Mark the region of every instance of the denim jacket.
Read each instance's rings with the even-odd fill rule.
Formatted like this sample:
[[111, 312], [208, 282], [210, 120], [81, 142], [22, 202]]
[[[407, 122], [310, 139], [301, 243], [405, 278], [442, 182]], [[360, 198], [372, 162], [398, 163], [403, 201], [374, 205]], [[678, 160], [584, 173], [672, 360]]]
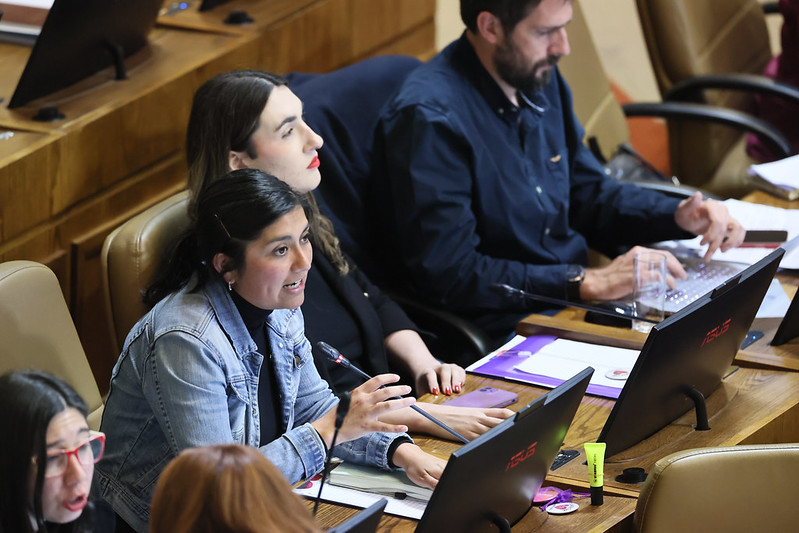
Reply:
[[[111, 504], [117, 513], [139, 532], [147, 532], [150, 503], [158, 477], [169, 461], [185, 448], [222, 443], [237, 443], [258, 447], [260, 436], [257, 392], [260, 366], [264, 362], [224, 286], [218, 282], [210, 282], [199, 289], [184, 288], [161, 301], [133, 327], [127, 338], [120, 357], [114, 368], [101, 426], [107, 437], [106, 455], [97, 466], [94, 489]], [[310, 423], [322, 416], [337, 404], [337, 399], [315, 369], [310, 344], [304, 335], [304, 323], [301, 310], [273, 310], [267, 322], [270, 347], [278, 383], [285, 434], [259, 449], [275, 464], [292, 484], [311, 477], [323, 469], [326, 451], [324, 443]], [[387, 454], [392, 441], [406, 435], [373, 433], [336, 447], [336, 455], [347, 461], [390, 469]]]

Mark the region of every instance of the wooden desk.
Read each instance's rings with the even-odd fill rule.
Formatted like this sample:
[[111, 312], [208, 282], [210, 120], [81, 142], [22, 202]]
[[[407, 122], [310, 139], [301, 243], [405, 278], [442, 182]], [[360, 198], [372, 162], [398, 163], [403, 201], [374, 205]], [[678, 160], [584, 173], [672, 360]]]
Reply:
[[[540, 533], [582, 532], [587, 531], [595, 532], [624, 533], [632, 531], [632, 520], [636, 503], [636, 499], [616, 496], [605, 496], [603, 506], [591, 506], [589, 498], [575, 499], [580, 507], [576, 512], [566, 515], [550, 515], [538, 509], [533, 509], [518, 523], [511, 529], [515, 532], [524, 533], [533, 531]], [[326, 529], [337, 525], [357, 513], [360, 509], [322, 502], [319, 506], [317, 517], [318, 524]], [[415, 530], [418, 521], [384, 514], [378, 527], [378, 532], [411, 533]], [[313, 510], [313, 501], [306, 500], [307, 507]]]
[[[517, 524], [512, 528], [516, 533], [535, 531], [539, 533], [573, 531], [614, 532], [627, 532], [632, 530], [632, 518], [635, 508], [636, 500], [626, 495], [605, 494], [603, 506], [590, 506], [590, 498], [579, 498], [574, 501], [580, 505], [580, 510], [568, 515], [549, 515], [534, 508]], [[546, 393], [547, 389], [518, 383], [506, 382], [480, 376], [468, 375], [464, 393], [488, 385], [496, 386], [515, 392], [520, 399], [508, 409], [517, 410]], [[337, 525], [360, 510], [340, 505], [321, 503], [317, 517], [319, 524], [327, 528]], [[413, 434], [414, 439], [425, 451], [445, 459], [462, 445], [458, 443], [423, 435]], [[384, 514], [378, 530], [404, 533], [414, 531], [417, 521]], [[557, 486], [561, 488], [573, 488], [581, 486], [561, 479], [552, 479], [549, 475], [544, 485]], [[424, 402], [441, 403], [451, 398], [443, 395], [438, 396], [426, 395], [419, 399]], [[591, 397], [584, 397], [583, 404], [592, 402]], [[583, 464], [584, 477], [587, 484], [587, 469]], [[313, 502], [308, 499], [307, 504], [309, 508], [313, 508]], [[584, 410], [583, 405], [577, 411]]]
[[[640, 350], [648, 335], [626, 328], [600, 325], [584, 322], [585, 311], [574, 308], [567, 308], [552, 316], [532, 314], [521, 320], [517, 327], [517, 333], [524, 336], [539, 335], [551, 335], [572, 340]], [[779, 370], [799, 371], [799, 338], [780, 346], [773, 346], [769, 344], [781, 322], [782, 318], [756, 318], [749, 329], [763, 332], [763, 337], [737, 353], [733, 363], [754, 368], [768, 368]], [[789, 297], [793, 297], [799, 280], [792, 276], [779, 276]]]
[[[605, 492], [609, 495], [636, 497], [641, 486], [623, 484], [614, 480], [627, 467], [641, 467], [648, 471], [657, 460], [673, 452], [698, 447], [789, 442], [799, 441], [799, 373], [775, 371], [751, 368], [739, 368], [722, 382], [721, 387], [707, 399], [711, 430], [703, 432], [692, 430], [696, 415], [691, 411], [648, 439], [615, 458], [605, 458]], [[583, 444], [596, 441], [614, 405], [614, 400], [585, 395], [565, 439], [564, 448], [579, 450], [580, 456], [547, 476], [547, 483], [585, 490], [589, 486]], [[516, 392], [520, 399], [512, 408], [516, 410], [544, 394], [546, 389], [523, 384], [470, 375], [467, 381], [467, 391], [489, 385]], [[460, 445], [456, 443], [423, 436], [414, 436], [418, 443], [429, 452], [445, 458]], [[424, 396], [422, 400], [439, 403], [447, 399]]]
[[[629, 531], [640, 485], [622, 484], [614, 479], [626, 467], [641, 467], [648, 471], [658, 459], [677, 451], [693, 448], [742, 444], [793, 442], [799, 440], [799, 374], [757, 369], [740, 368], [725, 379], [721, 386], [708, 400], [711, 430], [704, 432], [693, 431], [694, 413], [690, 412], [651, 437], [615, 458], [606, 458], [604, 473], [605, 485], [605, 506], [593, 507], [580, 498], [581, 511], [571, 515], [549, 518], [540, 531]], [[587, 442], [595, 442], [614, 404], [612, 400], [585, 395], [565, 439], [563, 448], [579, 450], [580, 456], [548, 475], [545, 484], [587, 492], [588, 476], [583, 445]], [[546, 393], [547, 389], [523, 384], [470, 375], [464, 391], [471, 391], [487, 384], [516, 392], [520, 400], [509, 408], [517, 410]], [[460, 447], [459, 443], [421, 435], [414, 435], [415, 441], [429, 453], [445, 458]], [[337, 524], [358, 511], [338, 505], [320, 505], [320, 520], [326, 527]], [[384, 515], [380, 531], [413, 531], [416, 521]], [[513, 531], [530, 531], [539, 523], [538, 511], [533, 509]], [[419, 400], [435, 403], [446, 401], [447, 397], [426, 395]]]

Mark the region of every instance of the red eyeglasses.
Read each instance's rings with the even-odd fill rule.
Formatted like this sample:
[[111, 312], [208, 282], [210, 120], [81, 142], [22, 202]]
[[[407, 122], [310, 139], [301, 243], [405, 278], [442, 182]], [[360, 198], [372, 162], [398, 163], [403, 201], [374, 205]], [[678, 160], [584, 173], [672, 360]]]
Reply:
[[[91, 431], [88, 439], [72, 450], [60, 450], [47, 453], [44, 471], [44, 476], [47, 478], [57, 477], [63, 475], [67, 468], [69, 463], [69, 457], [74, 455], [80, 464], [84, 466], [96, 463], [102, 458], [104, 451], [105, 437], [104, 433]], [[34, 457], [32, 462], [37, 463], [37, 458]]]

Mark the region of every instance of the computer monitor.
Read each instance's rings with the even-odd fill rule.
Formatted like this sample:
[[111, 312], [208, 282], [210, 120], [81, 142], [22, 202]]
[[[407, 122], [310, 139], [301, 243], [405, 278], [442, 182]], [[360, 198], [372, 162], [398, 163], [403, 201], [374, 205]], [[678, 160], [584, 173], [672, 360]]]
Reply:
[[382, 498], [370, 506], [338, 525], [328, 530], [327, 533], [374, 533], [377, 529], [387, 503], [386, 499]]
[[781, 321], [773, 338], [770, 343], [772, 346], [780, 346], [789, 342], [799, 336], [799, 291], [794, 296], [785, 315]]
[[201, 12], [208, 11], [219, 5], [223, 4], [231, 0], [202, 0], [202, 1], [198, 9]]
[[8, 108], [16, 108], [74, 84], [110, 66], [115, 66], [117, 77], [124, 77], [124, 60], [144, 47], [164, 0], [54, 0], [14, 93], [8, 104]]
[[755, 264], [747, 268], [688, 306], [653, 327], [627, 380], [597, 440], [606, 443], [606, 456], [610, 457], [642, 441], [693, 408], [697, 407], [698, 429], [706, 429], [707, 422], [704, 401], [719, 385], [733, 360], [749, 328], [774, 276], [785, 250], [777, 249]]
[[540, 487], [560, 447], [587, 387], [594, 369], [589, 367], [522, 409], [515, 415], [453, 453], [427, 505], [416, 530], [417, 533], [439, 533], [443, 531], [467, 531], [472, 532], [504, 530], [510, 531], [509, 525], [517, 522], [532, 508], [534, 496]]

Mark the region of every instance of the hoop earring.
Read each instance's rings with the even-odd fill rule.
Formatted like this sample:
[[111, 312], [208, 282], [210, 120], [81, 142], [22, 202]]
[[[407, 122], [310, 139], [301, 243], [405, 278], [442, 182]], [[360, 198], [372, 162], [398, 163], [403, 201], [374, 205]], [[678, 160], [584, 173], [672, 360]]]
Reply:
[[229, 292], [232, 292], [232, 287], [233, 283], [232, 282], [228, 282], [228, 288]]

